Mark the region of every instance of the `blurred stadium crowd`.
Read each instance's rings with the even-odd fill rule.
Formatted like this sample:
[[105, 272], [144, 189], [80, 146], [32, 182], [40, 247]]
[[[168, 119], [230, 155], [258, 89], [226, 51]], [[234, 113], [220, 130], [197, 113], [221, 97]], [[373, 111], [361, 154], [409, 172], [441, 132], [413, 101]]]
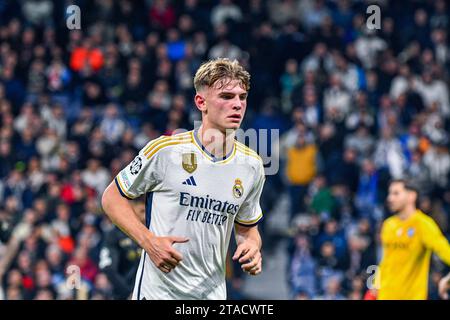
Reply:
[[[279, 129], [281, 136], [279, 146], [281, 166], [278, 175], [268, 176], [261, 202], [265, 215], [276, 215], [280, 193], [289, 196], [289, 228], [281, 235], [290, 239], [287, 271], [292, 299], [370, 299], [372, 293], [366, 290], [367, 268], [380, 260], [379, 229], [381, 221], [389, 215], [384, 205], [389, 178], [411, 177], [423, 191], [419, 206], [434, 218], [447, 235], [450, 210], [450, 162], [449, 147], [450, 107], [448, 87], [450, 56], [448, 32], [450, 26], [449, 1], [375, 1], [381, 7], [381, 29], [369, 30], [366, 25], [368, 1], [334, 0], [260, 0], [240, 1], [96, 0], [92, 1], [0, 0], [0, 297], [4, 299], [111, 299], [116, 297], [112, 277], [100, 263], [100, 252], [112, 225], [102, 213], [99, 200], [105, 187], [149, 140], [180, 128], [191, 129], [200, 116], [193, 104], [193, 74], [203, 60], [218, 57], [237, 59], [250, 71], [252, 79], [244, 128]], [[81, 270], [83, 290], [73, 291], [66, 286], [66, 268], [77, 264]], [[72, 3], [81, 7], [81, 31], [66, 28], [66, 7]], [[242, 275], [237, 268], [230, 268], [230, 298], [238, 298]], [[430, 285], [430, 298], [436, 298], [436, 281], [445, 270], [441, 263], [433, 260]], [[261, 228], [268, 249], [273, 243], [267, 217]]]

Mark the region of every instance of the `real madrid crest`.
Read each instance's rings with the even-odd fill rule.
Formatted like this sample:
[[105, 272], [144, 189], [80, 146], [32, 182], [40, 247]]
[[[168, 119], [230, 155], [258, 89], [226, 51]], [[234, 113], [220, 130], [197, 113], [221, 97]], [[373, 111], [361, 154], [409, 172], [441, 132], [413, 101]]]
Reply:
[[234, 184], [232, 192], [234, 197], [237, 198], [241, 198], [244, 192], [244, 189], [242, 185], [242, 181], [239, 179], [235, 179], [235, 184]]
[[197, 163], [196, 154], [192, 152], [193, 153], [183, 153], [182, 156], [182, 163], [183, 169], [187, 171], [189, 173], [193, 173], [197, 168]]

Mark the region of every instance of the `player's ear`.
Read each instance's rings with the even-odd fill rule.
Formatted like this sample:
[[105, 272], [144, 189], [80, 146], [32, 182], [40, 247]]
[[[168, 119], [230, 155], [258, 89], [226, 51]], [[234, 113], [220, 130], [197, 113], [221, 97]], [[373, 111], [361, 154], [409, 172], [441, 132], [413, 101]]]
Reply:
[[194, 98], [195, 103], [198, 109], [202, 112], [206, 111], [206, 100], [204, 94], [200, 93], [196, 93], [195, 97]]
[[411, 196], [412, 200], [411, 200], [415, 205], [417, 208], [419, 205], [419, 194], [418, 196], [417, 192], [413, 191], [411, 191]]
[[417, 198], [417, 194], [414, 191], [408, 190], [408, 197], [410, 202], [412, 203], [416, 203], [417, 201], [416, 202]]

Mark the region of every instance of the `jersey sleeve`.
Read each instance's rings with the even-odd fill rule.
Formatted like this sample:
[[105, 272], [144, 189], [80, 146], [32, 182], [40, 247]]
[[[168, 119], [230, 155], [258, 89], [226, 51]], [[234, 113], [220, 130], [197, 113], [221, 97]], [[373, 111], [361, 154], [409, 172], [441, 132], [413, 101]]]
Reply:
[[450, 245], [448, 241], [442, 233], [439, 228], [435, 221], [430, 218], [425, 220], [421, 223], [421, 230], [422, 240], [424, 245], [431, 250], [443, 261], [448, 265], [450, 265]]
[[146, 193], [147, 192], [154, 191], [161, 186], [165, 173], [164, 161], [162, 159], [162, 152], [160, 151], [160, 139], [156, 139], [149, 142], [127, 166], [121, 170], [115, 178], [115, 182], [122, 196], [131, 200], [136, 198]]
[[255, 182], [252, 189], [242, 205], [241, 206], [235, 219], [236, 223], [243, 226], [250, 227], [258, 224], [258, 222], [262, 219], [263, 215], [260, 205], [260, 198], [263, 188], [265, 180], [264, 168], [262, 163], [260, 163], [256, 172], [256, 177]]

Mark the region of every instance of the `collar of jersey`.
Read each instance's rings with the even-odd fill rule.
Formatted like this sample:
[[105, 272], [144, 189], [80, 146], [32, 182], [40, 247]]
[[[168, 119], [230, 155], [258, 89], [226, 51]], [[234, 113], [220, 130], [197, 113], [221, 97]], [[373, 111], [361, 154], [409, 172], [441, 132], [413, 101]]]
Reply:
[[193, 139], [194, 143], [199, 149], [206, 158], [215, 163], [225, 163], [231, 160], [235, 154], [236, 152], [236, 147], [234, 142], [233, 147], [233, 148], [226, 156], [222, 158], [218, 158], [216, 157], [207, 150], [201, 142], [198, 137], [198, 128], [197, 128], [192, 131], [191, 132]]

